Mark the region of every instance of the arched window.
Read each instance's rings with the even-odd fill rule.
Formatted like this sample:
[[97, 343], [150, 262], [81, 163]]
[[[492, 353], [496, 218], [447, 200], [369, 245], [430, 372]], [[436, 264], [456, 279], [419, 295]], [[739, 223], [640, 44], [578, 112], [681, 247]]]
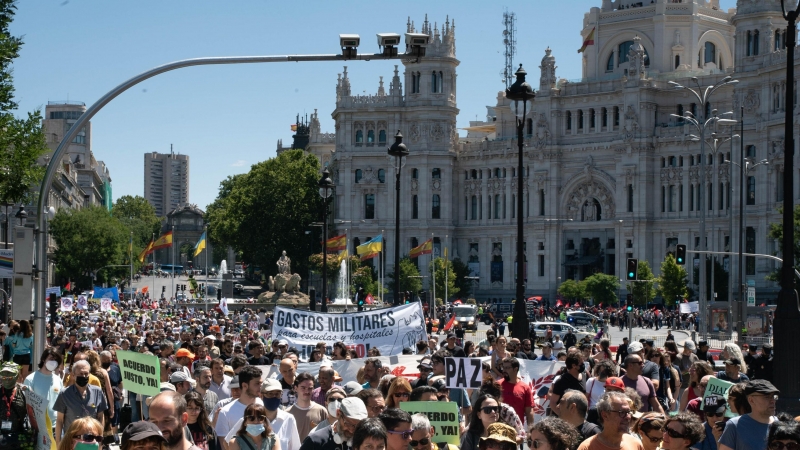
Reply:
[[615, 54], [613, 51], [609, 56], [607, 61], [606, 70], [608, 72], [612, 72], [614, 69], [614, 60]]
[[477, 220], [478, 214], [478, 207], [477, 196], [473, 195], [471, 198], [471, 220]]
[[571, 111], [567, 111], [566, 114], [566, 130], [571, 130], [572, 128], [572, 115]]
[[501, 178], [501, 173], [502, 173], [500, 168], [495, 168], [494, 170], [494, 174], [495, 178]]
[[706, 41], [704, 45], [705, 51], [704, 63], [712, 63], [717, 64], [716, 53], [716, 47], [714, 43]]
[[[632, 47], [634, 43], [631, 39], [630, 41], [626, 41], [618, 45], [618, 61], [617, 65], [618, 67], [622, 64], [629, 61], [629, 58], [628, 54], [631, 47]], [[649, 67], [650, 63], [649, 59], [649, 55], [646, 49], [644, 49], [644, 62], [646, 67]]]
[[379, 133], [379, 143], [381, 144], [385, 144], [387, 135], [386, 134], [386, 130], [380, 130]]
[[362, 171], [361, 169], [357, 169], [355, 172], [355, 183], [358, 184], [362, 178]]
[[608, 125], [607, 109], [604, 107], [602, 108], [601, 109], [601, 121], [602, 127], [607, 127]]
[[438, 77], [436, 72], [434, 71], [431, 76], [431, 92], [433, 93], [437, 93], [439, 92], [438, 85]]
[[374, 144], [375, 140], [375, 135], [374, 130], [368, 130], [367, 141], [368, 144]]
[[477, 179], [478, 177], [478, 173], [476, 169], [473, 169], [471, 172], [471, 178], [473, 179]]
[[753, 54], [753, 39], [752, 34], [750, 30], [746, 31], [746, 56], [752, 56]]
[[441, 177], [441, 172], [440, 168], [433, 168], [432, 171], [432, 178], [435, 179], [440, 179]]
[[378, 172], [378, 179], [380, 183], [385, 183], [385, 178], [386, 180], [385, 173], [385, 169], [379, 169]]
[[677, 69], [680, 65], [680, 55], [675, 55], [674, 62], [674, 68]]
[[438, 72], [438, 76], [439, 80], [438, 81], [439, 93], [442, 93], [443, 91], [443, 72], [441, 71]]
[[359, 145], [363, 143], [363, 131], [361, 130], [357, 130], [356, 133], [356, 145]]
[[417, 168], [413, 168], [415, 169], [412, 169], [412, 179], [418, 179], [419, 170]]
[[440, 217], [440, 208], [441, 210], [440, 201], [440, 197], [437, 193], [432, 196], [432, 219], [439, 219]]
[[418, 196], [413, 194], [412, 199], [412, 219], [418, 219]]

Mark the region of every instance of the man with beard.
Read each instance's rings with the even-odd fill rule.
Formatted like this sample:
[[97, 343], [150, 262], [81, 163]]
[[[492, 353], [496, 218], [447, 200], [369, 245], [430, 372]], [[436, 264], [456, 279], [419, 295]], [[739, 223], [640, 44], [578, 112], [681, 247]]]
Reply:
[[367, 358], [364, 367], [364, 378], [365, 382], [362, 386], [363, 389], [378, 388], [381, 378], [384, 374], [383, 370], [382, 361], [378, 358], [374, 357], [372, 358]]
[[[55, 437], [57, 445], [60, 444], [62, 432], [68, 429], [74, 420], [83, 417], [95, 417], [102, 425], [104, 421], [104, 412], [108, 407], [102, 389], [96, 386], [89, 385], [90, 366], [88, 362], [81, 360], [73, 364], [71, 374], [74, 383], [62, 391], [55, 403], [54, 410], [58, 413], [55, 428]], [[6, 369], [6, 364], [0, 371], [0, 379]], [[11, 387], [16, 383], [15, 377]]]
[[173, 391], [166, 391], [154, 396], [149, 408], [149, 421], [158, 427], [166, 441], [165, 450], [201, 450], [195, 445], [186, 438], [185, 428], [188, 424], [188, 414], [186, 410], [187, 405], [183, 395]]
[[195, 390], [203, 396], [204, 406], [209, 417], [212, 417], [214, 407], [219, 400], [217, 395], [212, 391], [210, 389], [211, 385], [212, 375], [210, 367], [203, 365], [197, 365], [193, 372], [193, 376], [195, 380]]
[[502, 396], [506, 403], [514, 409], [520, 419], [527, 418], [527, 423], [529, 428], [533, 426], [534, 422], [533, 407], [533, 393], [530, 386], [531, 385], [518, 378], [520, 366], [519, 361], [513, 357], [507, 357], [502, 362], [504, 377], [500, 382], [502, 392]]
[[329, 427], [310, 433], [303, 442], [299, 450], [352, 450], [352, 444], [353, 434], [359, 422], [364, 419], [369, 418], [363, 402], [359, 399], [354, 397], [348, 397], [343, 399], [339, 408], [336, 414], [336, 421]]

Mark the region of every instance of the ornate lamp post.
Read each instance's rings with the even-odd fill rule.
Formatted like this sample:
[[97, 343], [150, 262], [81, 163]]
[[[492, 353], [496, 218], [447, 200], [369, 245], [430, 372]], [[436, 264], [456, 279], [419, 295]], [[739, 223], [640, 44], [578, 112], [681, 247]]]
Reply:
[[395, 166], [396, 178], [395, 189], [396, 193], [395, 216], [395, 236], [394, 279], [393, 302], [395, 306], [400, 304], [400, 278], [399, 274], [400, 262], [400, 175], [403, 162], [403, 158], [409, 156], [409, 151], [406, 145], [402, 143], [403, 136], [399, 130], [395, 136], [395, 143], [387, 149], [389, 155], [395, 157]]
[[[322, 282], [322, 297], [321, 312], [327, 312], [327, 253], [327, 231], [328, 209], [328, 201], [336, 187], [330, 177], [329, 171], [326, 167], [323, 171], [322, 176], [318, 183], [319, 189], [319, 193], [323, 200], [323, 259]], [[315, 298], [310, 301], [314, 302]]]
[[525, 81], [526, 73], [521, 64], [515, 74], [516, 80], [506, 91], [506, 98], [512, 101], [511, 108], [516, 117], [517, 123], [517, 135], [518, 151], [516, 213], [517, 217], [516, 278], [516, 301], [513, 313], [513, 319], [511, 335], [521, 340], [528, 337], [529, 329], [528, 319], [524, 293], [525, 267], [523, 219], [523, 185], [525, 178], [523, 160], [524, 137], [523, 133], [526, 115], [532, 110], [532, 104], [535, 94], [530, 84]]

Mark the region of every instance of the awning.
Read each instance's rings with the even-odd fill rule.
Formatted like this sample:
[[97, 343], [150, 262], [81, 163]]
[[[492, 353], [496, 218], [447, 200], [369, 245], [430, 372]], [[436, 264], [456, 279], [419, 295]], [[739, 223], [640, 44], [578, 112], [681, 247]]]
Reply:
[[593, 265], [597, 263], [600, 258], [600, 255], [592, 255], [590, 256], [582, 256], [568, 261], [563, 265], [568, 266], [582, 266]]

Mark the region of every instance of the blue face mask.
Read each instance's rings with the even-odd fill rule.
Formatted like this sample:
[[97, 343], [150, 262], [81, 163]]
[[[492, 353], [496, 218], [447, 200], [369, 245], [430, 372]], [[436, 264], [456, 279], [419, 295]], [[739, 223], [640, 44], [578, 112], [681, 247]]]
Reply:
[[248, 424], [246, 427], [246, 432], [252, 436], [256, 436], [261, 434], [265, 431], [265, 427], [264, 424]]
[[270, 411], [274, 411], [278, 409], [282, 400], [279, 398], [263, 398], [264, 405], [266, 409]]

